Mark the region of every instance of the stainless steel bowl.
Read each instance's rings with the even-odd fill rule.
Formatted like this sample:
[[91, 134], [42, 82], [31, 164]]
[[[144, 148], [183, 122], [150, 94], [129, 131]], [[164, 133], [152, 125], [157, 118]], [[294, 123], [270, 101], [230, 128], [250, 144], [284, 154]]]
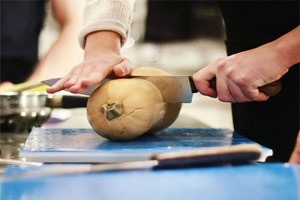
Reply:
[[47, 107], [46, 105], [48, 97], [48, 93], [36, 92], [24, 92], [20, 93], [16, 92], [2, 92], [0, 95], [0, 103], [1, 113], [0, 118], [1, 132], [25, 132], [30, 131], [32, 127], [38, 127], [42, 125], [49, 118], [51, 114], [51, 108]]
[[76, 95], [55, 95], [49, 94], [45, 92], [34, 92], [25, 91], [21, 92], [0, 92], [0, 109], [1, 117], [0, 115], [1, 132], [19, 132], [30, 131], [33, 126], [38, 127], [42, 125], [50, 116], [51, 112], [51, 108], [71, 108], [86, 107], [88, 96]]

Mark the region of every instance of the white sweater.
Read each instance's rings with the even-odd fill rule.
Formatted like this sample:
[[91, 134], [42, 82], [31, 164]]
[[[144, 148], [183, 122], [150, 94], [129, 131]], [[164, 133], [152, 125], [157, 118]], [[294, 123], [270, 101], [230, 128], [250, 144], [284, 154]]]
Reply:
[[85, 39], [88, 34], [96, 31], [107, 30], [113, 31], [117, 33], [121, 36], [123, 45], [129, 34], [130, 29], [130, 25], [133, 15], [133, 11], [135, 0], [87, 0], [86, 5], [84, 9], [83, 24], [83, 28], [79, 35], [79, 41], [82, 48], [84, 48], [85, 44]]

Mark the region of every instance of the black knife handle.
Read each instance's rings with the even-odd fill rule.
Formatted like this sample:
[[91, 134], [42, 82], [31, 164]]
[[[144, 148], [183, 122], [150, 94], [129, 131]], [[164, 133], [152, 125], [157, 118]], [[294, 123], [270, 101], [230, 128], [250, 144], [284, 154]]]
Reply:
[[66, 95], [54, 95], [48, 98], [47, 106], [54, 108], [73, 108], [86, 107], [88, 99], [88, 96], [67, 95]]
[[282, 84], [280, 80], [276, 80], [278, 81], [275, 81], [259, 88], [260, 91], [266, 94], [266, 95], [271, 97], [276, 95], [280, 92], [282, 88]]
[[158, 165], [153, 168], [157, 169], [174, 168], [194, 167], [198, 166], [221, 165], [228, 164], [247, 163], [255, 161], [261, 156], [262, 151], [260, 146], [256, 144], [240, 144], [236, 145], [228, 146], [213, 147], [209, 148], [197, 149], [182, 151], [177, 151], [161, 153], [152, 156], [152, 160], [158, 160]]
[[69, 95], [64, 95], [62, 99], [62, 108], [71, 108], [86, 107], [88, 99], [88, 97], [86, 96], [76, 96], [72, 95], [68, 96]]
[[[266, 95], [271, 97], [276, 95], [281, 91], [282, 87], [281, 81], [279, 80], [278, 80], [261, 87], [259, 87], [259, 89], [260, 91], [266, 94]], [[191, 76], [189, 77], [190, 81], [191, 88], [193, 93], [197, 93], [198, 91], [195, 85], [192, 77]], [[215, 77], [211, 80], [210, 81], [210, 87], [216, 91], [217, 91], [216, 83], [216, 79]]]
[[199, 92], [195, 85], [194, 81], [192, 76], [189, 76], [189, 80], [192, 93], [198, 93]]
[[[197, 93], [199, 92], [195, 85], [194, 81], [192, 77], [193, 76], [189, 76], [190, 88], [191, 86], [192, 93]], [[213, 78], [210, 82], [210, 87], [216, 91], [217, 91], [216, 88], [216, 78]]]

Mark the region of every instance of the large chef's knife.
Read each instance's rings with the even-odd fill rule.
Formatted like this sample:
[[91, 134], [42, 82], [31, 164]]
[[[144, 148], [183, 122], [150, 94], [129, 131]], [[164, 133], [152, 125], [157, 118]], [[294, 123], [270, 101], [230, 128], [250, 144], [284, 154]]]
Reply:
[[256, 144], [240, 144], [231, 146], [213, 147], [196, 149], [175, 151], [171, 152], [157, 153], [152, 156], [150, 160], [137, 161], [116, 163], [96, 164], [51, 164], [49, 165], [41, 163], [27, 163], [23, 161], [16, 162], [12, 162], [9, 160], [4, 160], [3, 162], [8, 164], [27, 165], [35, 165], [35, 167], [24, 171], [14, 171], [10, 173], [6, 173], [6, 179], [40, 177], [49, 176], [53, 176], [86, 173], [96, 172], [119, 171], [155, 169], [185, 168], [189, 167], [212, 166], [233, 164], [250, 163], [256, 161], [261, 156], [262, 150], [260, 145]]
[[[138, 78], [147, 80], [154, 84], [161, 92], [165, 102], [170, 102], [188, 103], [192, 102], [193, 93], [197, 93], [198, 91], [191, 76], [133, 76], [125, 78]], [[263, 92], [269, 96], [274, 96], [280, 92], [281, 88], [281, 81], [276, 81], [259, 88], [259, 90]], [[106, 82], [113, 79], [116, 79], [117, 77], [110, 78], [106, 78], [98, 84], [89, 87], [80, 92], [80, 94], [90, 95], [97, 87]], [[54, 85], [61, 78], [56, 78], [43, 81], [42, 82], [50, 86]], [[216, 91], [216, 80], [215, 78], [210, 81], [210, 86]]]

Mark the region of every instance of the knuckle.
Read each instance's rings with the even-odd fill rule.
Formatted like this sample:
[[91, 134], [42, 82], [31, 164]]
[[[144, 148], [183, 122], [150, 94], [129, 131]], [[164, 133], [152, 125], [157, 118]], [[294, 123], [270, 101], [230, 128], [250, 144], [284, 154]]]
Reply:
[[228, 78], [232, 78], [230, 79], [234, 78], [234, 66], [230, 66], [225, 63], [223, 61], [219, 63], [216, 68], [216, 73], [223, 74], [223, 76], [227, 77]]
[[216, 62], [216, 72], [224, 72], [225, 71], [227, 67], [226, 66], [226, 62], [224, 60], [220, 60]]
[[249, 81], [247, 75], [243, 74], [239, 75], [236, 79], [235, 77], [233, 81], [239, 86], [242, 87], [246, 87], [249, 83]]
[[220, 94], [219, 93], [218, 98], [221, 102], [233, 102], [233, 100], [230, 96], [222, 94]]

